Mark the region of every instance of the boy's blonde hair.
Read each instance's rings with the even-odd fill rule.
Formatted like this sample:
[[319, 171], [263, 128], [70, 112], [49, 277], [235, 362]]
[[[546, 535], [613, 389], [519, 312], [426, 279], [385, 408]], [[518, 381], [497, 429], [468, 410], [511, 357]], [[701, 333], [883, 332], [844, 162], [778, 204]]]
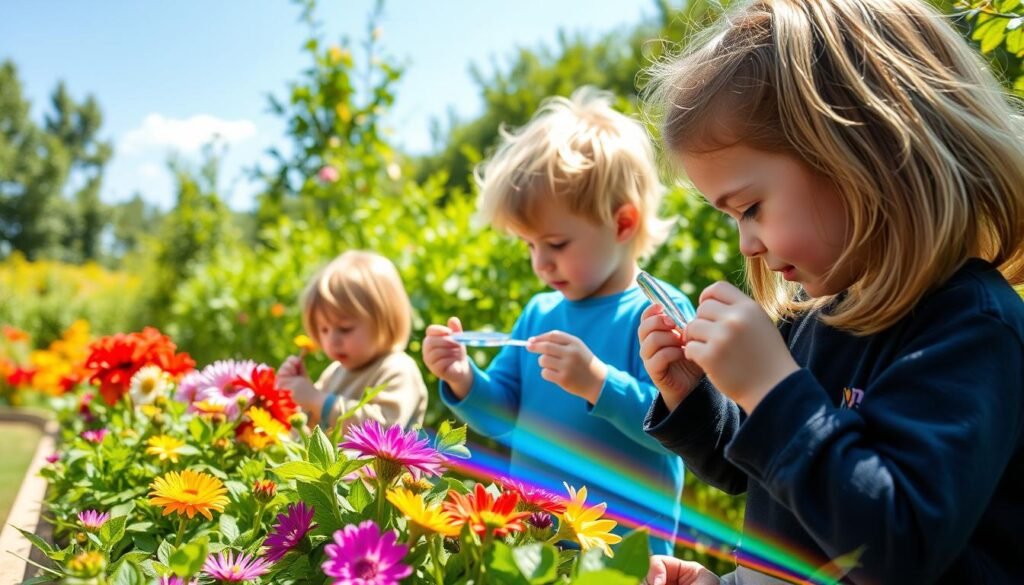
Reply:
[[[837, 186], [847, 214], [849, 244], [832, 270], [853, 269], [860, 277], [825, 321], [861, 335], [881, 331], [908, 313], [928, 290], [946, 280], [972, 255], [993, 261], [1014, 286], [1024, 282], [1024, 130], [1019, 103], [1006, 96], [980, 57], [936, 11], [916, 0], [762, 0], [749, 3], [722, 20], [677, 60], [656, 66], [648, 96], [661, 118], [664, 141], [671, 152], [697, 154], [740, 143], [767, 152], [791, 153]], [[756, 299], [775, 317], [784, 317], [831, 300], [798, 301], [798, 285], [785, 283], [758, 258], [747, 258], [747, 278]]]
[[539, 201], [556, 197], [572, 212], [599, 224], [611, 224], [618, 209], [627, 202], [635, 206], [639, 215], [637, 232], [630, 245], [635, 257], [645, 256], [664, 241], [672, 224], [656, 215], [664, 189], [658, 177], [649, 136], [640, 124], [612, 108], [612, 94], [584, 86], [568, 97], [548, 97], [528, 123], [517, 131], [501, 130], [501, 144], [492, 158], [474, 171], [479, 188], [478, 219], [502, 229], [528, 226], [536, 220]]
[[397, 269], [391, 261], [378, 254], [365, 251], [346, 251], [319, 271], [306, 287], [302, 300], [303, 312], [303, 324], [307, 333], [314, 339], [318, 339], [319, 319], [325, 317], [337, 319], [352, 318], [369, 322], [374, 331], [377, 350], [401, 351], [408, 343], [411, 327], [411, 305]]

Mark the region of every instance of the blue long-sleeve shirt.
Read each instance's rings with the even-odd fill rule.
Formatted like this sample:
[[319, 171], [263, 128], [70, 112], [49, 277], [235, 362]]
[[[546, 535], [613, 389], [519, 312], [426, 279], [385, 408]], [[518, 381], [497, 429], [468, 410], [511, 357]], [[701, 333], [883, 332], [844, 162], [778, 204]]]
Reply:
[[[541, 377], [539, 356], [519, 347], [505, 347], [496, 355], [485, 372], [474, 365], [474, 381], [469, 393], [460, 401], [443, 382], [440, 394], [445, 404], [479, 433], [497, 439], [510, 447], [509, 475], [564, 495], [563, 480], [577, 488], [586, 485], [589, 505], [607, 501], [610, 513], [623, 515], [674, 536], [680, 510], [679, 499], [683, 485], [683, 462], [642, 430], [644, 417], [657, 392], [641, 362], [637, 333], [641, 313], [649, 304], [639, 288], [633, 287], [621, 293], [572, 302], [558, 292], [542, 293], [532, 298], [512, 329], [513, 337], [523, 339], [557, 329], [578, 337], [607, 367], [607, 377], [594, 406]], [[686, 314], [693, 314], [692, 305], [676, 288], [664, 285]], [[673, 549], [667, 540], [651, 539], [652, 552], [669, 555]]]
[[991, 264], [975, 259], [966, 263], [950, 280], [924, 297], [909, 315], [880, 333], [859, 337], [828, 327], [812, 315], [782, 325], [781, 331], [800, 369], [775, 387], [748, 417], [736, 405], [705, 381], [670, 414], [660, 397], [653, 405], [646, 424], [647, 431], [682, 456], [696, 475], [730, 493], [748, 492], [744, 531], [767, 536], [774, 545], [811, 554], [824, 562], [863, 548], [858, 567], [847, 578], [854, 583], [975, 584], [1024, 582], [1024, 302]]

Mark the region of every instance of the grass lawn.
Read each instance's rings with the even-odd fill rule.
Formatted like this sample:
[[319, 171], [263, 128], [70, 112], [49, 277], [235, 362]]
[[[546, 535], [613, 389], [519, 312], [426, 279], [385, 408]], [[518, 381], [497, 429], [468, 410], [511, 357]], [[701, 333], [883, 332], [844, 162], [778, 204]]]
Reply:
[[5, 523], [11, 506], [19, 488], [30, 460], [35, 452], [40, 435], [39, 429], [32, 425], [24, 423], [6, 423], [0, 423], [0, 437], [3, 437], [4, 445], [3, 450], [4, 456], [0, 458], [0, 527]]

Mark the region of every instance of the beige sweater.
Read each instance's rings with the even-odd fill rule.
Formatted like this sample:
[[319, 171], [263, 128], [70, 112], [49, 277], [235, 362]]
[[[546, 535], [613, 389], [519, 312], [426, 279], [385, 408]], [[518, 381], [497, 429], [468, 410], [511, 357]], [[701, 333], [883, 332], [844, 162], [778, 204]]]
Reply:
[[318, 390], [339, 395], [327, 422], [333, 424], [341, 414], [353, 408], [358, 404], [366, 389], [383, 385], [382, 391], [345, 421], [346, 426], [357, 425], [367, 420], [375, 420], [387, 427], [398, 423], [407, 430], [414, 425], [422, 425], [427, 403], [427, 389], [416, 362], [404, 352], [396, 351], [377, 358], [357, 370], [349, 371], [343, 368], [340, 363], [334, 362], [326, 368], [314, 385]]

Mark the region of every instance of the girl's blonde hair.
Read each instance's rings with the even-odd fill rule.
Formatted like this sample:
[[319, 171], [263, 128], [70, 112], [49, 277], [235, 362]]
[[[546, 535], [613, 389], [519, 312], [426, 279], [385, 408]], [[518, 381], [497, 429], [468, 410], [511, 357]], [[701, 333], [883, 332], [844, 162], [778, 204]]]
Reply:
[[[936, 11], [916, 0], [757, 0], [731, 13], [675, 60], [655, 66], [648, 96], [659, 117], [667, 149], [674, 153], [701, 153], [740, 143], [763, 151], [790, 153], [836, 185], [847, 213], [849, 244], [832, 270], [854, 270], [860, 277], [825, 320], [832, 325], [860, 334], [879, 332], [907, 314], [929, 289], [947, 280], [969, 256], [977, 256], [993, 262], [1014, 286], [1024, 282], [1024, 129], [1019, 102], [1006, 96], [980, 57]], [[756, 299], [777, 319], [831, 300], [800, 301], [798, 287], [775, 276], [760, 258], [747, 258], [747, 278]]]
[[375, 335], [376, 350], [402, 351], [408, 343], [411, 327], [411, 305], [397, 269], [391, 261], [378, 254], [365, 251], [346, 251], [319, 271], [306, 287], [302, 300], [304, 329], [313, 339], [317, 339], [321, 318], [366, 320], [371, 325]]
[[530, 226], [537, 218], [539, 202], [553, 197], [563, 202], [574, 213], [600, 224], [612, 224], [617, 209], [628, 203], [636, 207], [639, 217], [638, 230], [630, 245], [635, 257], [646, 256], [665, 240], [672, 223], [657, 216], [664, 189], [658, 177], [650, 139], [641, 124], [612, 108], [612, 94], [589, 87], [581, 87], [570, 98], [558, 97], [548, 98], [528, 123], [517, 131], [501, 130], [501, 143], [493, 157], [474, 170], [479, 192], [477, 218], [500, 229]]

